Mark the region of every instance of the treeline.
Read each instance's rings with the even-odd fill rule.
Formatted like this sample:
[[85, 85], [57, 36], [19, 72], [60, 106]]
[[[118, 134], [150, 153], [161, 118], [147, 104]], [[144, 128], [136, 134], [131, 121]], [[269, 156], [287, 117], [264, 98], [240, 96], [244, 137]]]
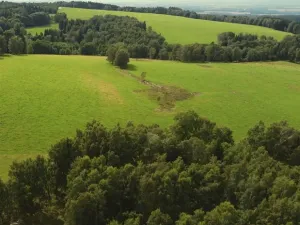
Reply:
[[261, 16], [240, 16], [220, 15], [216, 15], [198, 14], [195, 12], [188, 10], [184, 10], [180, 8], [174, 7], [164, 8], [166, 7], [121, 7], [114, 5], [100, 3], [90, 2], [81, 2], [74, 1], [70, 2], [58, 2], [58, 6], [79, 8], [96, 9], [133, 12], [148, 13], [160, 14], [171, 15], [190, 18], [207, 20], [225, 22], [244, 24], [260, 26], [271, 28], [277, 30], [290, 32], [296, 34], [300, 34], [300, 23], [296, 22], [291, 19], [283, 17]]
[[300, 15], [281, 15], [277, 17], [282, 18], [289, 20], [297, 22], [300, 22]]
[[164, 130], [157, 125], [135, 125], [130, 121], [124, 128], [118, 125], [110, 129], [95, 121], [87, 124], [85, 131], [78, 130], [74, 138], [63, 139], [51, 147], [47, 157], [41, 157], [13, 163], [9, 172], [9, 180], [5, 183], [0, 181], [0, 225], [9, 225], [15, 222], [20, 225], [122, 225], [263, 225], [267, 224], [278, 225], [295, 225], [300, 223], [300, 203], [299, 199], [300, 189], [300, 131], [292, 128], [285, 122], [276, 123], [267, 127], [261, 122], [249, 130], [247, 137], [239, 143], [235, 144], [232, 137], [232, 132], [227, 128], [218, 128], [215, 123], [200, 117], [194, 112], [177, 114], [173, 125]]
[[[51, 29], [45, 30], [44, 33], [34, 35], [26, 34], [25, 25], [19, 19], [0, 17], [0, 54], [10, 53], [13, 54], [55, 54], [68, 55], [72, 54], [93, 55], [107, 55], [110, 46], [112, 48], [122, 45], [122, 49], [126, 51], [131, 58], [145, 58], [167, 60], [175, 60], [185, 62], [241, 62], [287, 60], [294, 62], [300, 62], [300, 40], [299, 35], [288, 36], [281, 41], [278, 41], [273, 38], [264, 36], [260, 37], [249, 34], [235, 34], [231, 32], [224, 33], [219, 35], [217, 43], [205, 44], [193, 44], [187, 45], [169, 44], [165, 41], [164, 37], [154, 31], [143, 22], [138, 21], [136, 18], [126, 17], [121, 17], [109, 15], [103, 16], [96, 16], [88, 20], [68, 20], [67, 15], [63, 13], [57, 13], [52, 19], [59, 24], [59, 30]], [[29, 15], [40, 24], [50, 20], [49, 15], [44, 12], [36, 12]]]
[[6, 19], [2, 17], [0, 19], [0, 55], [7, 53], [18, 54], [28, 53], [27, 52], [27, 40], [26, 31], [23, 25], [18, 20]]
[[[145, 58], [151, 57], [156, 58], [158, 52], [165, 44], [165, 38], [150, 29], [150, 26], [148, 29], [145, 22], [139, 22], [136, 18], [128, 17], [121, 17], [110, 15], [104, 16], [96, 16], [89, 20], [74, 20], [60, 19], [59, 26], [60, 30], [55, 30], [51, 29], [47, 30], [42, 34], [31, 37], [32, 43], [32, 52], [35, 54], [61, 54], [60, 51], [61, 48], [57, 48], [58, 45], [62, 46], [64, 52], [68, 52], [70, 54], [97, 55], [106, 55], [109, 46], [118, 43], [122, 43], [130, 49], [132, 49], [131, 54], [132, 57]], [[59, 44], [64, 42], [68, 44]], [[63, 14], [60, 18], [64, 18]]]
[[3, 21], [3, 19], [8, 19], [14, 23], [19, 23], [23, 26], [26, 27], [39, 26], [46, 25], [50, 23], [50, 18], [49, 14], [56, 14], [58, 8], [56, 4], [54, 3], [16, 3], [6, 2], [2, 1], [1, 3], [0, 1], [0, 17]]
[[16, 54], [25, 54], [30, 52], [30, 49], [28, 49], [28, 45], [30, 42], [28, 38], [27, 33], [25, 27], [38, 26], [50, 24], [51, 20], [49, 14], [50, 13], [56, 13], [57, 11], [55, 4], [41, 3], [13, 3], [1, 1], [0, 4], [0, 55], [7, 53]]
[[18, 18], [26, 26], [37, 26], [41, 24], [35, 24], [35, 21], [30, 18], [30, 14], [43, 12], [47, 14], [53, 14], [57, 13], [59, 7], [68, 7], [92, 9], [97, 9], [119, 11], [123, 11], [147, 13], [161, 14], [178, 16], [190, 18], [233, 23], [246, 24], [267, 27], [277, 30], [290, 32], [296, 34], [300, 34], [300, 23], [293, 17], [283, 17], [261, 16], [241, 16], [219, 15], [198, 14], [195, 12], [188, 10], [184, 10], [180, 8], [174, 7], [165, 8], [163, 7], [120, 7], [116, 5], [107, 4], [92, 2], [87, 2], [73, 1], [71, 2], [38, 3], [20, 3], [0, 2], [0, 16]]
[[127, 51], [130, 58], [145, 58], [167, 60], [173, 60], [185, 62], [244, 62], [263, 61], [288, 60], [294, 62], [300, 62], [300, 35], [288, 36], [281, 41], [278, 41], [271, 37], [253, 35], [249, 34], [235, 34], [231, 32], [223, 33], [218, 36], [218, 42], [209, 44], [192, 44], [188, 45], [168, 44], [162, 36], [153, 31], [151, 27], [147, 27], [146, 22], [139, 22], [136, 18], [126, 17], [121, 17], [109, 15], [105, 16], [97, 16], [87, 21], [81, 20], [68, 20], [65, 14], [58, 14], [56, 15], [60, 30], [45, 30], [44, 34], [40, 34], [32, 37], [30, 47], [31, 53], [38, 54], [72, 54], [95, 55], [108, 55], [108, 50], [111, 45], [112, 49], [121, 44]]

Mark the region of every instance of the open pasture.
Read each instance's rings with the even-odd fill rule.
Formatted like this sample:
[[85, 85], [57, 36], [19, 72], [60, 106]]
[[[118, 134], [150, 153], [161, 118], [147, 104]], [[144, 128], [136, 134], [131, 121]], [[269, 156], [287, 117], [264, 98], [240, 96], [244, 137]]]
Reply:
[[188, 44], [197, 43], [208, 44], [212, 42], [216, 42], [218, 34], [225, 32], [244, 33], [249, 33], [253, 34], [271, 36], [279, 40], [283, 39], [289, 33], [278, 31], [268, 28], [256, 26], [212, 21], [193, 19], [181, 17], [165, 15], [145, 13], [140, 13], [117, 11], [96, 10], [76, 8], [66, 8], [62, 7], [59, 11], [67, 14], [68, 18], [73, 19], [89, 19], [96, 15], [108, 15], [106, 14], [121, 16], [128, 16], [135, 17], [141, 21], [146, 21], [147, 25], [152, 27], [157, 32], [161, 34], [166, 38], [167, 42], [173, 44], [177, 43], [182, 44]]
[[[28, 56], [9, 56], [1, 58], [0, 77], [0, 176], [5, 177], [9, 164], [15, 159], [21, 159], [39, 154], [45, 154], [50, 146], [62, 138], [74, 136], [76, 129], [84, 127], [87, 122], [95, 119], [110, 127], [120, 123], [124, 125], [128, 122], [151, 124], [156, 123], [164, 127], [170, 125], [175, 114], [183, 111], [194, 110], [202, 116], [216, 122], [220, 126], [227, 126], [233, 130], [235, 139], [239, 140], [246, 136], [246, 131], [260, 120], [270, 123], [282, 120], [286, 120], [293, 126], [300, 128], [300, 84], [300, 65], [284, 62], [227, 64], [227, 63], [190, 64], [168, 61], [132, 60], [128, 71], [121, 71], [108, 63], [104, 57], [70, 56], [30, 55]], [[198, 93], [187, 100], [175, 102], [173, 109], [162, 109], [156, 99], [147, 94], [148, 87], [132, 76], [140, 77], [142, 72], [146, 72], [146, 79], [156, 84], [179, 87], [190, 93]]]

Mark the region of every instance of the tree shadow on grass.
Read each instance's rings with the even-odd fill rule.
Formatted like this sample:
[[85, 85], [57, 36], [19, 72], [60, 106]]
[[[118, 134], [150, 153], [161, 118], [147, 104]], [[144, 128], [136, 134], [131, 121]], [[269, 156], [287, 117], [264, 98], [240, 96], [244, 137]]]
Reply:
[[13, 55], [19, 57], [25, 57], [29, 55], [27, 54], [19, 54], [17, 55]]
[[0, 55], [0, 60], [4, 60], [6, 58], [11, 57], [11, 55]]
[[136, 66], [132, 64], [128, 64], [127, 69], [125, 70], [132, 71], [137, 71], [137, 67]]
[[5, 58], [11, 57], [11, 55], [7, 54], [3, 54], [5, 55], [0, 55], [0, 58], [4, 59]]
[[7, 54], [3, 54], [5, 55], [0, 55], [0, 60], [2, 60], [6, 58], [11, 58], [9, 57], [16, 56], [21, 57], [28, 56], [28, 54], [23, 54], [15, 55]]

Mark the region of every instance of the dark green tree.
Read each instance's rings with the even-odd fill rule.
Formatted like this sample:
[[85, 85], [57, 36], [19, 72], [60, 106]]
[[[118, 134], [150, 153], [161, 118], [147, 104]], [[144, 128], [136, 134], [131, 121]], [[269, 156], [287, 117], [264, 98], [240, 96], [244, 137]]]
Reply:
[[115, 58], [116, 58], [116, 54], [118, 50], [117, 46], [113, 45], [110, 45], [107, 51], [107, 59], [110, 63], [114, 64]]
[[156, 209], [158, 210], [153, 211], [149, 217], [147, 223], [147, 225], [171, 225], [173, 223], [171, 217], [167, 214], [162, 213], [160, 210], [161, 209]]
[[0, 224], [3, 225], [10, 225], [12, 221], [12, 215], [13, 205], [10, 187], [7, 185], [0, 179]]
[[67, 15], [64, 13], [56, 13], [54, 17], [55, 24], [56, 23], [61, 23], [59, 22], [63, 21], [67, 19]]
[[59, 142], [52, 147], [49, 152], [49, 158], [51, 161], [51, 165], [53, 170], [55, 174], [55, 183], [57, 191], [61, 194], [65, 192], [67, 184], [67, 177], [68, 173], [71, 168], [71, 164], [74, 162], [77, 157], [81, 156], [81, 152], [78, 149], [74, 142], [70, 139], [64, 139]]
[[21, 37], [15, 36], [14, 36], [9, 39], [8, 48], [10, 53], [13, 54], [20, 54], [24, 53], [24, 42]]
[[260, 61], [260, 56], [257, 50], [255, 49], [250, 49], [248, 52], [246, 57], [247, 61], [251, 62], [254, 61]]
[[242, 59], [242, 52], [239, 47], [235, 47], [232, 52], [232, 61], [236, 62], [240, 62]]
[[169, 55], [167, 49], [164, 48], [160, 50], [159, 55], [159, 59], [164, 60], [168, 60], [169, 59]]
[[97, 55], [98, 53], [97, 48], [95, 44], [96, 43], [90, 42], [86, 42], [88, 43], [84, 43], [81, 47], [81, 54], [86, 55]]
[[9, 172], [10, 184], [11, 190], [18, 214], [18, 218], [26, 224], [38, 225], [42, 223], [43, 224], [62, 224], [58, 218], [59, 215], [54, 211], [52, 211], [52, 198], [54, 187], [53, 173], [50, 166], [48, 161], [44, 158], [39, 156], [35, 159], [29, 159], [24, 161], [20, 163], [13, 163], [11, 167]]
[[127, 68], [129, 61], [129, 54], [127, 50], [125, 49], [119, 49], [116, 53], [115, 59], [114, 61], [114, 65], [119, 67], [123, 69]]
[[6, 41], [4, 36], [0, 35], [0, 55], [4, 54], [6, 51]]
[[31, 19], [33, 24], [31, 25], [36, 26], [40, 26], [50, 24], [51, 19], [50, 18], [49, 14], [44, 12], [36, 12], [29, 15], [29, 16]]
[[238, 223], [239, 219], [239, 214], [232, 204], [228, 203], [230, 202], [225, 202], [223, 203], [222, 203], [214, 209], [205, 215], [203, 225], [225, 225], [240, 224]]
[[297, 49], [296, 53], [295, 62], [300, 62], [300, 48], [298, 49]]

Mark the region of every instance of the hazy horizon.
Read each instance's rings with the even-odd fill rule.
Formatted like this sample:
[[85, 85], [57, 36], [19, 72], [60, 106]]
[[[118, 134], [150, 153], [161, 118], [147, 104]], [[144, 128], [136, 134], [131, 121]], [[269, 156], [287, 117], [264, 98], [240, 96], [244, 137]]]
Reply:
[[[99, 2], [120, 5], [132, 5], [132, 6], [136, 5], [143, 6], [174, 6], [178, 5], [187, 7], [192, 6], [210, 6], [214, 5], [223, 6], [257, 6], [257, 7], [261, 6], [270, 7], [270, 8], [278, 6], [284, 7], [293, 6], [300, 6], [300, 0], [289, 0], [285, 1], [275, 0], [188, 0], [184, 1], [176, 0], [143, 0], [145, 1], [136, 0], [91, 0], [94, 2]], [[25, 1], [19, 0], [11, 0], [17, 2], [53, 2], [56, 0], [40, 0], [36, 1], [32, 0]]]

